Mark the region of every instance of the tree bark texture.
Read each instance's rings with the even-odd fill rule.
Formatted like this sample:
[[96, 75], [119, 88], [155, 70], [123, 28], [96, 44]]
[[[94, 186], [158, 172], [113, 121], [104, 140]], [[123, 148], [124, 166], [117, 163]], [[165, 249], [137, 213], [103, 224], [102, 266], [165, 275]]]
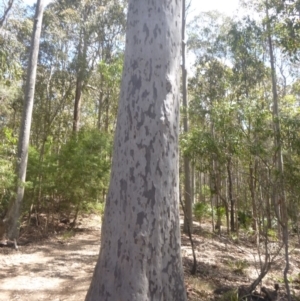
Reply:
[[37, 2], [31, 44], [31, 48], [27, 73], [26, 89], [20, 130], [18, 146], [17, 169], [17, 193], [16, 198], [12, 200], [5, 218], [6, 230], [6, 234], [9, 239], [17, 239], [19, 234], [18, 227], [18, 220], [20, 216], [20, 211], [24, 193], [24, 186], [26, 178], [29, 143], [34, 97], [36, 74], [38, 58], [40, 37], [42, 25], [44, 6], [44, 0], [38, 0]]
[[178, 140], [179, 126], [179, 81], [181, 37], [181, 0], [155, 0], [151, 1], [129, 0], [124, 69], [122, 83], [115, 140], [111, 179], [102, 227], [101, 249], [90, 287], [85, 301], [99, 300], [104, 301], [171, 301], [186, 301], [181, 255], [179, 213]]

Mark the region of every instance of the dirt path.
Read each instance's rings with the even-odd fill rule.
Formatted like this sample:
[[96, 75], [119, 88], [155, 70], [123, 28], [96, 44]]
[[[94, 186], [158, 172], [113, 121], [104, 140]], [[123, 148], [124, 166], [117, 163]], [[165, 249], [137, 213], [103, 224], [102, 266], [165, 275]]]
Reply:
[[88, 221], [88, 229], [86, 221], [82, 220], [80, 225], [73, 234], [69, 231], [63, 235], [58, 235], [52, 238], [39, 243], [30, 244], [25, 246], [20, 246], [18, 251], [6, 248], [0, 248], [0, 300], [7, 301], [13, 300], [28, 301], [39, 301], [43, 300], [52, 301], [71, 301], [84, 300], [91, 278], [95, 263], [97, 259], [100, 245], [100, 218], [96, 216], [91, 216]]
[[[79, 301], [84, 299], [91, 280], [94, 267], [97, 260], [100, 244], [100, 229], [101, 219], [96, 215], [88, 215], [80, 217], [77, 228], [72, 232], [64, 230], [61, 234], [57, 234], [48, 239], [30, 243], [24, 246], [20, 246], [18, 251], [5, 247], [0, 249], [0, 301], [11, 301], [15, 300], [24, 301]], [[225, 235], [219, 236], [212, 233], [208, 223], [199, 230], [199, 224], [193, 236], [198, 263], [196, 276], [189, 275], [192, 264], [192, 253], [189, 240], [186, 236], [182, 234], [182, 251], [185, 274], [185, 280], [190, 301], [202, 301], [219, 300], [219, 295], [215, 292], [223, 287], [230, 288], [235, 288], [241, 285], [248, 285], [257, 277], [259, 269], [258, 255], [254, 244], [249, 242], [249, 238], [236, 242]], [[290, 269], [291, 288], [294, 295], [300, 297], [300, 244], [295, 242], [291, 248]], [[280, 292], [284, 291], [282, 278], [283, 256], [280, 255], [274, 264], [272, 270], [263, 281], [262, 285], [271, 288], [278, 282], [280, 286]]]

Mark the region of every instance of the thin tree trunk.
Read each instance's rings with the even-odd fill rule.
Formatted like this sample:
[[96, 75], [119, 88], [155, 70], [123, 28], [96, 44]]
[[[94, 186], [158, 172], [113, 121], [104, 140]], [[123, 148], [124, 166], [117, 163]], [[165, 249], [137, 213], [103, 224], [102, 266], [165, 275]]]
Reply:
[[81, 107], [82, 101], [82, 94], [87, 64], [86, 59], [87, 61], [87, 55], [88, 39], [86, 31], [82, 28], [81, 33], [80, 40], [78, 48], [78, 59], [76, 86], [75, 94], [74, 109], [73, 128], [73, 132], [78, 132], [80, 128]]
[[232, 171], [232, 158], [230, 157], [228, 157], [227, 162], [227, 166], [228, 184], [228, 193], [230, 204], [230, 231], [233, 232], [235, 231], [235, 211], [234, 213], [235, 202], [233, 196], [233, 190]]
[[97, 128], [100, 132], [101, 128], [101, 123], [102, 115], [103, 111], [102, 113], [103, 101], [104, 96], [103, 89], [103, 84], [102, 75], [101, 77], [101, 83], [100, 88], [101, 90], [99, 95], [98, 106], [98, 113], [97, 124]]
[[195, 202], [195, 190], [196, 184], [195, 186], [196, 178], [195, 168], [194, 163], [191, 167], [191, 203], [194, 204]]
[[109, 98], [110, 96], [108, 91], [105, 101], [106, 103], [106, 111], [105, 115], [106, 113], [105, 120], [105, 132], [108, 133], [109, 127], [109, 109], [110, 105]]
[[266, 207], [267, 221], [267, 225], [268, 229], [271, 229], [272, 227], [272, 222], [271, 205], [271, 198], [270, 194], [271, 184], [271, 173], [269, 168], [267, 168], [266, 171], [266, 184], [265, 191], [266, 189], [265, 197], [267, 201], [266, 202]]
[[0, 19], [0, 28], [3, 27], [4, 24], [6, 19], [7, 19], [8, 14], [12, 7], [14, 2], [14, 0], [9, 0], [6, 8], [5, 8], [3, 16]]
[[129, 0], [124, 66], [114, 146], [114, 151], [110, 185], [107, 197], [102, 227], [100, 253], [87, 296], [85, 301], [150, 301], [159, 300], [186, 301], [186, 297], [181, 256], [179, 214], [179, 154], [178, 150], [180, 87], [178, 72], [180, 68], [181, 22], [181, 1], [158, 0], [154, 1], [145, 1]]
[[272, 81], [273, 103], [273, 122], [274, 126], [275, 148], [276, 152], [275, 154], [276, 164], [276, 168], [278, 172], [278, 175], [275, 175], [274, 188], [274, 194], [275, 208], [277, 205], [280, 212], [278, 215], [278, 210], [275, 209], [277, 217], [282, 229], [282, 236], [285, 252], [285, 259], [286, 263], [284, 271], [284, 280], [287, 293], [288, 301], [291, 301], [291, 296], [288, 277], [289, 265], [289, 245], [288, 223], [287, 202], [286, 198], [284, 181], [283, 158], [282, 153], [281, 134], [280, 121], [278, 100], [277, 85], [275, 62], [274, 55], [272, 39], [271, 34], [271, 28], [269, 14], [269, 7], [268, 0], [266, 2], [267, 30], [269, 48], [271, 69]]
[[[186, 1], [182, 0], [182, 94], [183, 114], [183, 118], [184, 134], [188, 133], [188, 107], [187, 80], [186, 57], [186, 43], [185, 39], [186, 39], [185, 35], [186, 25]], [[184, 220], [184, 228], [183, 226], [184, 233], [188, 233], [188, 227], [187, 223], [189, 223], [189, 230], [193, 233], [193, 222], [192, 201], [191, 192], [190, 169], [190, 163], [189, 159], [185, 155], [183, 159], [184, 161], [184, 191], [185, 209], [187, 217]]]
[[[243, 190], [241, 189], [240, 184], [241, 182], [242, 184], [242, 173], [237, 172], [239, 173], [237, 174], [236, 189], [236, 196], [237, 194], [236, 203], [236, 207], [235, 205], [236, 212], [235, 219], [236, 223], [236, 227], [237, 237], [239, 237], [239, 226], [238, 217], [238, 213], [240, 209], [240, 199], [241, 193], [238, 192]], [[237, 168], [239, 168], [238, 166]]]
[[75, 100], [74, 103], [74, 113], [73, 126], [73, 130], [74, 132], [78, 132], [80, 127], [80, 116], [81, 106], [82, 94], [82, 90], [83, 82], [80, 76], [78, 76], [76, 82]]
[[254, 173], [254, 168], [253, 164], [252, 159], [250, 159], [249, 170], [249, 182], [251, 198], [252, 206], [252, 210], [253, 226], [253, 230], [256, 231], [257, 231], [257, 217], [256, 198], [256, 187]]
[[27, 73], [26, 87], [24, 105], [20, 130], [18, 146], [17, 171], [17, 191], [16, 198], [11, 200], [5, 220], [7, 233], [7, 238], [17, 240], [19, 235], [19, 230], [18, 228], [22, 201], [23, 201], [26, 177], [28, 155], [30, 132], [34, 99], [34, 95], [36, 78], [36, 74], [38, 58], [40, 37], [42, 24], [44, 5], [44, 0], [38, 0], [37, 2], [31, 44], [31, 48]]

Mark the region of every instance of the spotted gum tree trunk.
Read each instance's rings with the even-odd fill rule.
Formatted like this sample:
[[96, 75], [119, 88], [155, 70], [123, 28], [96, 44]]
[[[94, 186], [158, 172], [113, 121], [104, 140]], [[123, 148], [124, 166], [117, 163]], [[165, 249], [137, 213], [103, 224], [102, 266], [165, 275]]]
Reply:
[[125, 58], [116, 132], [115, 137], [111, 182], [107, 198], [102, 230], [100, 252], [86, 300], [117, 301], [177, 301], [186, 301], [180, 249], [179, 206], [178, 201], [179, 190], [178, 167], [179, 97], [180, 48], [181, 42], [181, 0], [155, 0], [151, 1], [129, 0]]

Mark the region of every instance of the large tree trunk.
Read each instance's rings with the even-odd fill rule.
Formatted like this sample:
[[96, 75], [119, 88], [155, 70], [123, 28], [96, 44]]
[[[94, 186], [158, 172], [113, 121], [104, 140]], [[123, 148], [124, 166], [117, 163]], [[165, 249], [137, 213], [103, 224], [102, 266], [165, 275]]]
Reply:
[[182, 301], [186, 300], [181, 255], [179, 216], [178, 138], [179, 126], [179, 90], [180, 84], [178, 74], [180, 64], [181, 22], [181, 1], [160, 0], [146, 1], [129, 0], [125, 58], [120, 100], [115, 138], [112, 171], [110, 187], [108, 192], [102, 230], [100, 253], [86, 300], [132, 301], [163, 300]]
[[43, 14], [44, 6], [44, 0], [38, 0], [37, 2], [35, 15], [33, 32], [31, 42], [31, 48], [27, 73], [26, 89], [25, 94], [25, 98], [20, 131], [18, 146], [17, 169], [17, 193], [16, 198], [11, 201], [8, 211], [4, 220], [6, 225], [6, 234], [8, 239], [17, 239], [19, 234], [18, 227], [18, 222], [20, 215], [21, 204], [22, 204], [24, 193], [24, 185], [26, 177], [29, 142], [33, 107], [35, 86], [37, 65], [39, 49], [39, 45]]

